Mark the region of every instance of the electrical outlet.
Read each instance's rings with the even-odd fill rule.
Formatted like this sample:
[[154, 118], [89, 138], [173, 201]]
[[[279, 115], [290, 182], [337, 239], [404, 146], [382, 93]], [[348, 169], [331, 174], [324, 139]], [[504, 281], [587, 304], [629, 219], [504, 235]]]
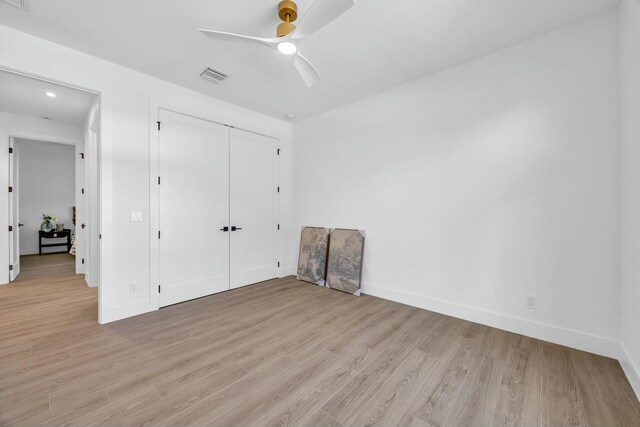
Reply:
[[132, 294], [136, 293], [137, 291], [137, 282], [130, 282], [129, 287], [129, 293]]
[[533, 310], [537, 310], [537, 297], [533, 296], [527, 296], [526, 299], [526, 308]]

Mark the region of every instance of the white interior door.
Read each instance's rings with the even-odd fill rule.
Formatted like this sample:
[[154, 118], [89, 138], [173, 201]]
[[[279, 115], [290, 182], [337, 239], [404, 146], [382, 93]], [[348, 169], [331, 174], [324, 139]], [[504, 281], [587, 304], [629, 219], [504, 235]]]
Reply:
[[10, 248], [10, 281], [14, 281], [20, 273], [20, 248], [19, 229], [20, 225], [19, 218], [19, 183], [18, 181], [19, 155], [14, 144], [14, 139], [10, 137], [9, 144], [10, 149], [9, 166], [9, 185], [12, 191], [9, 194], [9, 222], [11, 229], [9, 242]]
[[161, 129], [159, 138], [159, 250], [160, 307], [200, 297], [229, 289], [229, 232], [220, 230], [229, 224], [229, 129], [222, 125], [168, 111], [160, 110]]
[[231, 128], [230, 137], [230, 216], [231, 226], [230, 257], [230, 288], [235, 288], [277, 277], [278, 190], [277, 143], [275, 139]]

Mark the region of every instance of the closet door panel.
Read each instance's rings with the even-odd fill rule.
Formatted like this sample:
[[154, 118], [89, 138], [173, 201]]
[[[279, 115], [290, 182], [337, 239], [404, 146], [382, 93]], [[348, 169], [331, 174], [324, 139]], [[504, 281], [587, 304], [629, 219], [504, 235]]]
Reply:
[[159, 174], [161, 180], [159, 186], [159, 255], [160, 307], [200, 297], [229, 289], [229, 233], [219, 230], [229, 224], [229, 129], [222, 125], [171, 112], [160, 110], [161, 129], [159, 136]]
[[230, 284], [232, 289], [277, 277], [278, 192], [277, 140], [237, 129], [230, 129], [230, 220], [231, 229], [230, 238]]

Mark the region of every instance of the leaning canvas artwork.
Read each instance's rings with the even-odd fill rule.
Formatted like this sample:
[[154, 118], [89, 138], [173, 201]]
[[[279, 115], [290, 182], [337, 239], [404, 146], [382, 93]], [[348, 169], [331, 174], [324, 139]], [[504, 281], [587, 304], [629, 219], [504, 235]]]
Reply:
[[304, 281], [320, 285], [325, 287], [325, 279], [327, 255], [329, 240], [329, 229], [317, 227], [304, 227], [302, 231], [297, 274], [298, 279]]
[[350, 293], [356, 295], [360, 295], [361, 285], [362, 264], [365, 233], [361, 230], [334, 229], [331, 233], [330, 239], [326, 286], [330, 288]]

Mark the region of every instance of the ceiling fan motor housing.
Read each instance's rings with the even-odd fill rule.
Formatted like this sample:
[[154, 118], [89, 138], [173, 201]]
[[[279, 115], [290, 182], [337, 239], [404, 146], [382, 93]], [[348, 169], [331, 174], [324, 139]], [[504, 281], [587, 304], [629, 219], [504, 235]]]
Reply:
[[283, 22], [278, 25], [277, 30], [277, 37], [282, 37], [287, 35], [291, 33], [296, 27], [293, 23], [297, 18], [297, 6], [295, 2], [288, 0], [284, 0], [279, 3], [278, 8], [278, 14], [280, 18]]

